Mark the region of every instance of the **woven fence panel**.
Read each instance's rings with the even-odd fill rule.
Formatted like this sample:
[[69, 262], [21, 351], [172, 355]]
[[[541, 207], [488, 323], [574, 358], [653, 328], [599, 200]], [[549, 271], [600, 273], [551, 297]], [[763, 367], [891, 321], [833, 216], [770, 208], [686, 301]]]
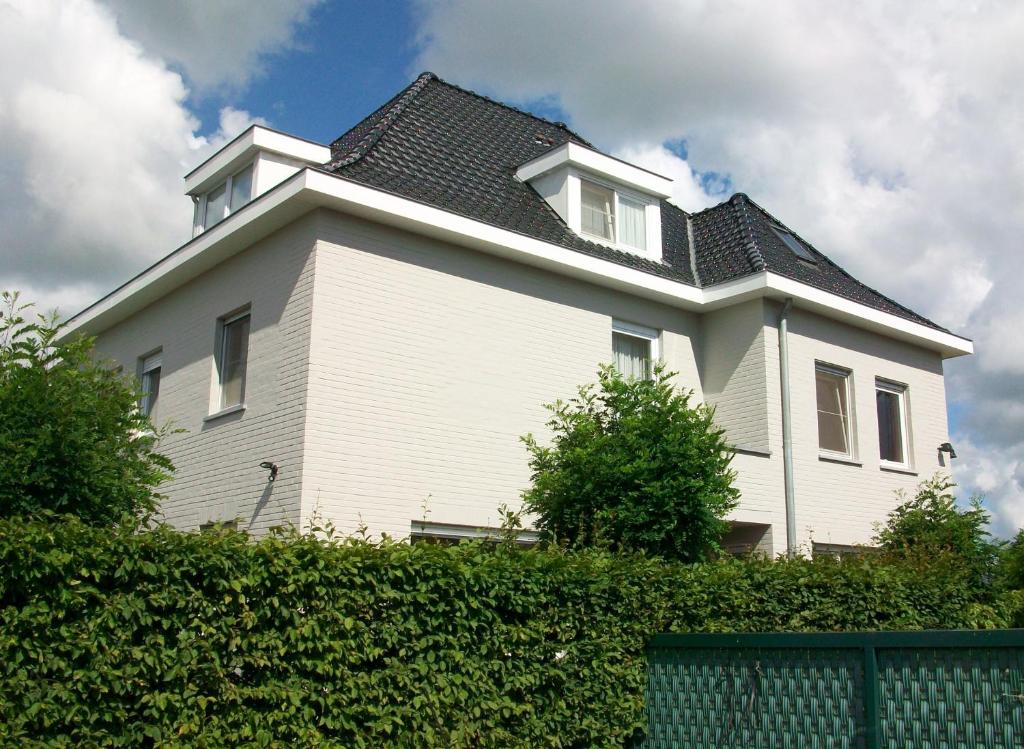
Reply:
[[864, 746], [863, 725], [863, 651], [858, 649], [708, 648], [669, 648], [653, 648], [649, 651], [648, 726], [645, 737], [636, 744], [645, 749], [793, 749], [854, 749]]
[[1005, 648], [914, 648], [914, 649], [878, 649], [880, 731], [882, 747], [894, 749], [972, 749], [979, 747], [990, 749], [1020, 749], [1024, 742], [1024, 650]]

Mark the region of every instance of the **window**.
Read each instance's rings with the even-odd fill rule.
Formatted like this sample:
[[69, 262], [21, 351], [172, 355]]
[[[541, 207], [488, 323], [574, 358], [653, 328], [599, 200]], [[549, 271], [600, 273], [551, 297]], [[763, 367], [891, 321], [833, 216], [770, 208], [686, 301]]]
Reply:
[[636, 250], [647, 251], [646, 205], [644, 202], [623, 195], [610, 188], [585, 180], [581, 180], [581, 233], [623, 245]]
[[585, 181], [581, 181], [581, 228], [583, 233], [589, 234], [608, 240], [614, 240], [614, 235], [613, 225], [614, 219], [615, 195], [613, 190]]
[[162, 353], [158, 352], [142, 359], [140, 367], [142, 396], [140, 402], [140, 410], [147, 418], [153, 418], [158, 404], [161, 377]]
[[624, 376], [644, 379], [652, 377], [653, 363], [658, 357], [657, 347], [659, 335], [657, 330], [629, 323], [615, 321], [613, 325], [612, 342], [615, 368]]
[[779, 237], [789, 250], [801, 260], [810, 264], [817, 265], [817, 259], [808, 248], [789, 232], [777, 226], [772, 226], [773, 232]]
[[221, 321], [220, 344], [217, 360], [218, 376], [220, 388], [220, 399], [219, 406], [221, 410], [242, 405], [244, 401], [248, 343], [250, 327], [250, 315], [247, 311], [225, 318]]
[[880, 458], [881, 462], [906, 467], [909, 463], [909, 458], [906, 400], [906, 390], [905, 386], [878, 380], [876, 384], [876, 400], [879, 438]]
[[850, 413], [849, 408], [850, 399], [849, 372], [836, 368], [818, 364], [816, 368], [816, 389], [819, 447], [821, 451], [847, 457], [852, 457]]
[[196, 204], [196, 217], [195, 226], [196, 234], [211, 228], [228, 216], [250, 202], [252, 197], [253, 164], [249, 164], [206, 193]]

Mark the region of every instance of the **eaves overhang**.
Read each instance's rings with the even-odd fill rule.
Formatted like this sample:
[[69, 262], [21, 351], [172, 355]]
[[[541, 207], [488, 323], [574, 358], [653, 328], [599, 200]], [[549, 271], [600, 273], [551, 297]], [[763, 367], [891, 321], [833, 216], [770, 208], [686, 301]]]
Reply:
[[325, 208], [505, 258], [698, 313], [756, 298], [792, 298], [796, 306], [938, 352], [945, 358], [974, 353], [971, 341], [846, 299], [775, 274], [762, 272], [703, 289], [625, 266], [368, 186], [316, 169], [307, 167], [178, 249], [69, 320], [61, 338], [77, 334], [94, 335], [132, 315], [183, 284], [314, 209]]

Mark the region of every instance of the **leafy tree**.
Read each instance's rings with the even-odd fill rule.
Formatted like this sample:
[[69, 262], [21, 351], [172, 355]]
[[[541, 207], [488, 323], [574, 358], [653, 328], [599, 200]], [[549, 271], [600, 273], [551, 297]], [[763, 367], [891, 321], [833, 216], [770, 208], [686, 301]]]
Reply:
[[959, 508], [952, 490], [957, 486], [948, 476], [939, 474], [920, 483], [915, 496], [899, 505], [889, 516], [885, 524], [878, 528], [874, 541], [878, 546], [893, 554], [923, 558], [945, 558], [957, 562], [970, 576], [970, 583], [981, 585], [990, 582], [999, 558], [999, 544], [993, 540], [987, 529], [990, 517], [981, 504], [980, 498], [972, 497], [969, 508]]
[[713, 424], [713, 409], [704, 405], [690, 406], [691, 392], [674, 388], [670, 374], [658, 365], [651, 379], [626, 379], [610, 365], [599, 369], [597, 385], [584, 385], [568, 403], [560, 401], [546, 406], [553, 415], [547, 426], [554, 432], [551, 446], [541, 446], [531, 434], [523, 438], [531, 457], [532, 487], [523, 494], [526, 509], [538, 515], [538, 527], [573, 546], [608, 544], [686, 561], [703, 560], [716, 551], [729, 525], [723, 518], [736, 504], [740, 493], [732, 486], [736, 474], [729, 468], [733, 456], [722, 431]]
[[23, 317], [33, 305], [19, 303], [17, 293], [3, 292], [0, 310], [0, 516], [33, 515], [42, 512], [73, 514], [92, 524], [109, 524], [154, 510], [157, 498], [155, 488], [174, 470], [169, 460], [155, 450], [160, 435], [137, 409], [138, 392], [131, 382], [108, 365], [91, 358], [92, 339], [81, 337], [73, 340], [57, 341], [62, 329], [55, 316], [36, 315], [34, 323]]

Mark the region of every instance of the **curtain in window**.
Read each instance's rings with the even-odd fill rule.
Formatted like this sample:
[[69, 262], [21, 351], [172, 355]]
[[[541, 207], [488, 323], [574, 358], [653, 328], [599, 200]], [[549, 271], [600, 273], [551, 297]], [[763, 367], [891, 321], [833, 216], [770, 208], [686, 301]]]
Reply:
[[651, 343], [649, 340], [621, 333], [613, 333], [614, 364], [617, 370], [626, 377], [634, 377], [639, 379], [648, 378], [650, 374]]
[[221, 367], [221, 408], [225, 408], [243, 403], [250, 319], [247, 315], [224, 325]]
[[645, 206], [641, 203], [620, 196], [619, 201], [620, 212], [619, 217], [619, 242], [640, 250], [646, 250], [646, 239]]
[[223, 220], [225, 214], [226, 194], [226, 185], [222, 184], [208, 193], [207, 198], [206, 212], [204, 228], [208, 229]]
[[581, 228], [583, 232], [607, 239], [613, 239], [612, 224], [612, 219], [614, 211], [614, 191], [592, 183], [584, 181], [581, 184]]
[[820, 449], [850, 455], [846, 377], [837, 373], [818, 371], [816, 377], [819, 444]]
[[155, 411], [158, 401], [160, 385], [161, 369], [158, 365], [144, 372], [141, 385], [143, 393], [141, 401], [141, 410], [144, 415], [148, 417], [152, 417]]
[[880, 389], [876, 393], [877, 413], [879, 433], [880, 459], [898, 463], [904, 463], [901, 409], [901, 396], [897, 393]]
[[249, 202], [251, 198], [253, 169], [252, 165], [250, 165], [239, 172], [232, 177], [232, 185], [230, 206], [230, 210], [234, 212]]

